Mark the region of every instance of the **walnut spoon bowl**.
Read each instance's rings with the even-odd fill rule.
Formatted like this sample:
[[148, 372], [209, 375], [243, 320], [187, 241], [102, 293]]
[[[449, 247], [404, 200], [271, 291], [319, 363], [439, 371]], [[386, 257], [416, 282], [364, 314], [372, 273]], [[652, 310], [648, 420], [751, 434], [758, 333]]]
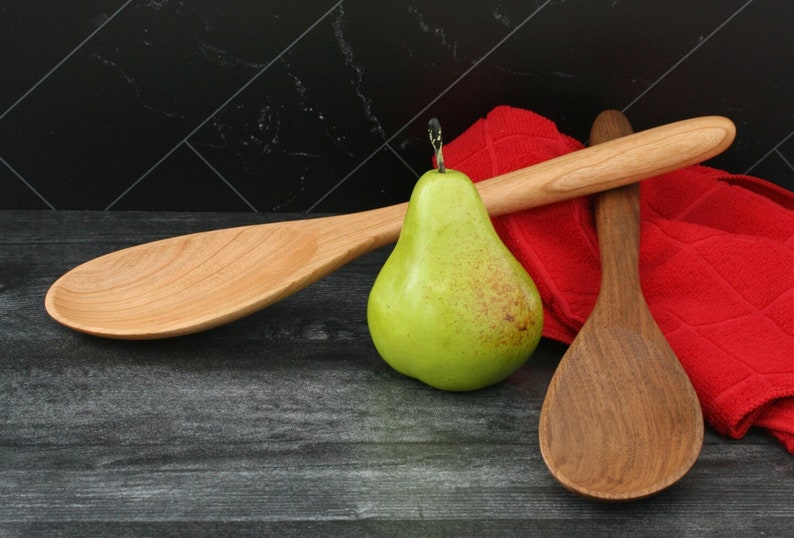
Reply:
[[[359, 256], [397, 240], [407, 207], [406, 203], [352, 214], [238, 227], [184, 235], [126, 248], [83, 263], [61, 276], [49, 289], [44, 304], [51, 317], [72, 329], [97, 336], [122, 339], [150, 339], [179, 336], [215, 327], [251, 314], [303, 288]], [[494, 216], [610, 189], [709, 159], [728, 147], [736, 134], [733, 122], [721, 116], [706, 116], [668, 124], [579, 151], [478, 183], [478, 188], [489, 213]]]

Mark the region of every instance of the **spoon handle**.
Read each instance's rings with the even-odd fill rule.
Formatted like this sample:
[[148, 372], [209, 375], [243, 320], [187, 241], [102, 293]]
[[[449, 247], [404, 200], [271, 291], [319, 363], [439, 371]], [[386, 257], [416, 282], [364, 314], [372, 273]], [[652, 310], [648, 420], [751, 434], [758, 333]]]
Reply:
[[635, 182], [704, 161], [721, 153], [733, 142], [736, 127], [729, 119], [719, 116], [704, 116], [671, 123], [618, 138], [532, 166], [534, 188], [527, 188], [526, 170], [519, 170], [476, 184], [490, 215], [495, 216], [586, 195]]
[[[643, 301], [639, 275], [640, 213], [639, 184], [634, 183], [602, 192], [596, 198], [594, 204], [595, 220], [601, 260], [602, 282], [600, 297], [601, 302], [617, 299], [612, 292], [618, 289], [623, 297], [630, 293], [634, 301]], [[590, 144], [595, 145], [630, 135], [633, 131], [632, 126], [624, 114], [615, 110], [606, 110], [601, 113], [596, 120], [590, 136]], [[621, 298], [621, 303], [625, 305], [625, 299]]]

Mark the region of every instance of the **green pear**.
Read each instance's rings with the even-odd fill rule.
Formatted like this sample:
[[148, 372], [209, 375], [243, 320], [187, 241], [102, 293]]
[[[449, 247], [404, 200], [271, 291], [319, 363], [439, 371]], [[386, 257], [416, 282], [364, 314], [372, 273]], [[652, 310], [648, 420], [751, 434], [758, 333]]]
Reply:
[[442, 390], [465, 391], [480, 389], [505, 379], [523, 364], [534, 351], [541, 337], [543, 315], [541, 299], [532, 279], [499, 238], [475, 186], [464, 173], [440, 167], [423, 175], [415, 185], [397, 244], [376, 278], [368, 299], [367, 320], [373, 343], [384, 360], [398, 372]]

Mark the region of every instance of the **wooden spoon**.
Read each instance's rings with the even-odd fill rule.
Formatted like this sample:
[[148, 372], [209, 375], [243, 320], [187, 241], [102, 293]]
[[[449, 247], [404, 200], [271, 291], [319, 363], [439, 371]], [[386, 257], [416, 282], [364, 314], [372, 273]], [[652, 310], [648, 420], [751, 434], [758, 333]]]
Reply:
[[[691, 468], [700, 453], [703, 439], [703, 420], [698, 398], [690, 381], [648, 309], [639, 281], [639, 191], [637, 183], [604, 192], [596, 199], [595, 216], [601, 257], [602, 279], [600, 291], [594, 309], [562, 359], [553, 376], [540, 415], [539, 436], [542, 455], [553, 476], [566, 488], [589, 498], [608, 501], [628, 501], [653, 495], [677, 481]], [[618, 111], [605, 111], [596, 119], [591, 134], [591, 144], [599, 144], [631, 132], [629, 121]]]
[[[254, 312], [293, 293], [361, 255], [398, 239], [407, 204], [398, 205], [346, 215], [246, 226], [185, 235], [127, 248], [86, 262], [66, 273], [51, 286], [44, 301], [48, 312], [57, 321], [76, 330], [99, 336], [126, 339], [150, 339], [188, 334], [224, 324]], [[714, 116], [686, 120], [652, 129], [596, 147], [588, 148], [477, 184], [489, 213], [496, 215], [584, 195], [636, 181], [713, 157], [729, 146], [736, 132], [730, 119]]]

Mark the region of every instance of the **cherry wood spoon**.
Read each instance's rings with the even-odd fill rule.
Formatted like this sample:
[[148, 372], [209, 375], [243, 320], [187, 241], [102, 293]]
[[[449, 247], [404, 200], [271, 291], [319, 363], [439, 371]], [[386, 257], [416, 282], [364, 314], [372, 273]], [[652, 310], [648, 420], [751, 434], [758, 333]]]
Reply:
[[[189, 334], [224, 324], [255, 312], [299, 290], [359, 256], [397, 240], [408, 203], [403, 204], [345, 215], [245, 226], [184, 235], [127, 248], [90, 260], [66, 273], [51, 286], [44, 300], [47, 311], [55, 320], [76, 330], [99, 336], [123, 339], [151, 339]], [[657, 127], [611, 142], [575, 152], [476, 184], [491, 216], [589, 194], [636, 181], [709, 159], [728, 147], [736, 134], [732, 121], [718, 116], [705, 116]]]
[[[600, 193], [595, 202], [595, 215], [602, 269], [601, 288], [593, 311], [563, 357], [552, 378], [540, 415], [539, 436], [542, 455], [551, 473], [565, 488], [589, 498], [607, 501], [628, 501], [653, 495], [677, 481], [691, 468], [701, 451], [703, 439], [703, 420], [698, 398], [688, 377], [648, 309], [639, 282], [639, 191], [637, 183]], [[631, 125], [622, 113], [606, 110], [595, 121], [591, 134], [591, 144], [599, 144], [631, 132]]]

